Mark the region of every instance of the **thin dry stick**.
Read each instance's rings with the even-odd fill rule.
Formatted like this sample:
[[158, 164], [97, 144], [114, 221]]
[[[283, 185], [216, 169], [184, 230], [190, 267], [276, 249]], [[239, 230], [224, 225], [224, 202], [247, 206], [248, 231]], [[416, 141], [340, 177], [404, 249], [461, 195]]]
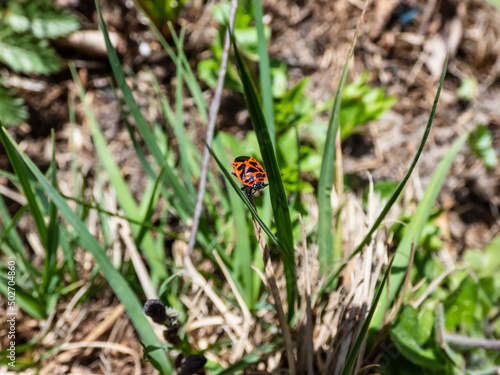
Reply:
[[455, 267], [453, 266], [444, 271], [441, 275], [431, 282], [428, 288], [424, 293], [416, 302], [412, 303], [412, 308], [413, 306], [416, 310], [426, 299], [448, 275], [454, 271], [455, 271]]
[[[287, 354], [289, 369], [289, 373], [292, 375], [296, 375], [295, 364], [295, 359], [292, 340], [285, 313], [284, 313], [282, 301], [279, 292], [273, 267], [270, 258], [269, 249], [263, 235], [262, 229], [256, 219], [252, 218], [253, 220], [254, 228], [265, 267], [266, 276], [268, 281], [269, 289], [274, 299], [279, 322], [283, 336], [285, 348]], [[252, 196], [250, 194], [249, 199], [254, 208], [256, 207]]]
[[226, 321], [226, 324], [238, 335], [242, 336], [242, 328], [240, 327], [241, 319], [230, 312], [224, 303], [213, 290], [209, 285], [205, 279], [196, 269], [187, 255], [184, 259], [185, 263], [184, 265], [187, 274], [191, 277], [193, 283], [202, 289], [207, 296], [214, 304]]
[[131, 356], [133, 360], [135, 369], [134, 374], [139, 375], [143, 372], [141, 370], [140, 357], [139, 353], [131, 348], [121, 344], [106, 342], [101, 342], [95, 341], [93, 342], [85, 342], [65, 343], [61, 345], [58, 349], [59, 352], [87, 348], [98, 348], [112, 350], [127, 354]]
[[229, 18], [229, 25], [226, 31], [223, 52], [218, 77], [217, 85], [215, 90], [214, 97], [209, 109], [209, 120], [206, 137], [206, 141], [207, 147], [204, 147], [203, 157], [198, 191], [193, 220], [193, 224], [188, 245], [188, 255], [191, 256], [194, 248], [200, 218], [203, 205], [203, 198], [205, 191], [209, 157], [209, 153], [208, 148], [212, 143], [215, 125], [216, 117], [219, 109], [221, 96], [225, 77], [230, 44], [230, 35], [229, 31], [233, 26], [238, 0], [232, 0]]
[[116, 306], [113, 310], [97, 327], [93, 328], [91, 332], [80, 341], [82, 342], [92, 342], [96, 340], [105, 332], [121, 317], [122, 317], [125, 310], [124, 305], [121, 304]]
[[153, 287], [151, 279], [148, 271], [140, 255], [134, 242], [131, 237], [130, 223], [124, 220], [121, 220], [121, 224], [118, 230], [118, 232], [122, 239], [128, 251], [133, 264], [136, 271], [136, 273], [147, 298], [150, 299], [154, 299], [158, 298], [155, 288]]
[[[249, 332], [250, 334], [250, 329], [253, 323], [253, 319], [251, 314], [236, 286], [229, 273], [225, 265], [216, 250], [213, 250], [213, 254], [217, 261], [223, 273], [241, 308], [244, 320], [243, 323], [242, 335], [240, 336], [232, 357], [233, 357], [233, 361], [240, 359], [244, 352], [245, 348], [249, 343], [248, 338]], [[249, 350], [252, 351], [253, 347]]]

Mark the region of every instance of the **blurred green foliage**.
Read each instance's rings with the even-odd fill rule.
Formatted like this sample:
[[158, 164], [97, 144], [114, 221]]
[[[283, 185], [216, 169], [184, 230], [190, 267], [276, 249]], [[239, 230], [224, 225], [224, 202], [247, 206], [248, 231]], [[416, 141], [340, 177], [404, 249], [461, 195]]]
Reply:
[[491, 134], [487, 127], [483, 125], [479, 125], [474, 132], [471, 133], [469, 139], [469, 145], [471, 149], [482, 161], [486, 169], [491, 169], [495, 167], [498, 163], [498, 161], [495, 149], [494, 150], [492, 146], [493, 142]]
[[[214, 18], [221, 26], [210, 47], [213, 57], [208, 59], [203, 60], [198, 64], [197, 68], [200, 79], [211, 87], [215, 87], [223, 53], [224, 40], [225, 36], [226, 28], [229, 18], [230, 6], [230, 2], [218, 2], [213, 9], [213, 14]], [[258, 39], [257, 28], [252, 25], [254, 17], [253, 6], [252, 2], [246, 1], [239, 2], [233, 28], [234, 36], [240, 48], [242, 55], [247, 59], [253, 61], [258, 61]], [[228, 64], [224, 87], [242, 92], [241, 82], [236, 69], [232, 64]], [[280, 65], [278, 62], [272, 70], [276, 79], [271, 79], [277, 82], [277, 87], [283, 87], [283, 77], [286, 77], [280, 69]], [[264, 29], [265, 39], [269, 40], [271, 33], [270, 28], [266, 26]]]
[[[493, 369], [499, 364], [498, 352], [493, 350], [485, 350], [478, 344], [464, 343], [463, 338], [474, 338], [479, 342], [500, 336], [500, 326], [494, 318], [500, 313], [500, 259], [497, 252], [500, 247], [500, 235], [491, 240], [484, 251], [476, 250], [466, 250], [461, 262], [453, 266], [452, 272], [437, 286], [432, 287], [431, 282], [447, 271], [437, 257], [429, 255], [429, 251], [444, 251], [443, 246], [432, 248], [423, 244], [422, 248], [416, 251], [414, 265], [411, 275], [411, 285], [420, 285], [415, 291], [408, 291], [405, 300], [410, 300], [402, 308], [390, 327], [390, 337], [397, 350], [382, 356], [381, 363], [388, 363], [380, 369], [382, 374], [440, 374], [475, 373], [480, 370]], [[430, 288], [430, 292], [416, 308], [413, 304]], [[437, 227], [430, 221], [427, 228]], [[444, 321], [440, 318], [441, 304]], [[401, 373], [403, 367], [407, 369]]]
[[460, 86], [457, 91], [457, 96], [460, 100], [467, 101], [467, 102], [476, 99], [479, 94], [478, 88], [478, 84], [477, 80], [473, 75], [462, 80]]
[[342, 107], [340, 115], [341, 133], [341, 138], [345, 139], [351, 135], [356, 127], [379, 118], [395, 104], [398, 99], [394, 96], [386, 96], [386, 89], [382, 87], [378, 88], [370, 87], [367, 82], [369, 73], [370, 72], [366, 71], [352, 83], [346, 86], [342, 94]]
[[[18, 1], [12, 0], [3, 3], [0, 9], [0, 62], [16, 72], [24, 74], [50, 74], [60, 71], [62, 67], [55, 49], [50, 46], [49, 40], [67, 35], [79, 29], [80, 25], [77, 17], [68, 11], [55, 6], [53, 2], [48, 0], [36, 0]], [[14, 91], [7, 89], [0, 81], [0, 123], [6, 126], [16, 125], [27, 119], [28, 114], [22, 100], [16, 97]]]

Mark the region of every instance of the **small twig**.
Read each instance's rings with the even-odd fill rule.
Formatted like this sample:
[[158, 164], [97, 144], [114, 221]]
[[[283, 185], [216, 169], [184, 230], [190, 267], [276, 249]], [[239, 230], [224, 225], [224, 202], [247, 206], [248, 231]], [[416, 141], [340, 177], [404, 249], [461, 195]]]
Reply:
[[100, 322], [98, 326], [93, 328], [80, 342], [92, 342], [96, 340], [112, 326], [113, 326], [120, 317], [122, 317], [125, 310], [124, 304], [118, 304], [113, 310], [102, 322]]
[[229, 310], [224, 303], [209, 285], [205, 279], [196, 269], [188, 256], [184, 256], [184, 266], [186, 270], [186, 274], [190, 276], [193, 283], [202, 289], [207, 296], [214, 304], [224, 318], [228, 327], [229, 327], [238, 335], [242, 336], [242, 330], [240, 326], [242, 319], [236, 316], [231, 312]]
[[147, 298], [150, 299], [154, 299], [158, 298], [156, 291], [152, 284], [151, 277], [150, 279], [149, 273], [142, 259], [134, 242], [131, 238], [131, 232], [129, 224], [125, 221], [122, 221], [120, 226], [118, 232], [124, 243], [128, 251], [138, 278]]
[[[282, 301], [279, 292], [273, 267], [270, 258], [269, 249], [265, 240], [262, 229], [256, 219], [254, 217], [253, 220], [254, 228], [258, 243], [263, 259], [269, 290], [274, 300], [279, 322], [283, 336], [285, 349], [287, 354], [289, 369], [289, 373], [292, 375], [296, 375], [295, 364], [295, 358], [293, 350], [293, 344], [285, 313], [284, 312]], [[254, 208], [256, 208], [254, 203], [253, 196], [249, 195], [249, 199]]]
[[416, 309], [426, 300], [426, 299], [449, 274], [455, 270], [455, 267], [451, 267], [447, 269], [444, 272], [431, 282], [428, 288], [418, 300], [411, 305]]
[[220, 257], [216, 250], [213, 250], [213, 254], [217, 261], [230, 287], [234, 294], [237, 301], [241, 308], [244, 320], [243, 319], [243, 324], [242, 335], [240, 336], [233, 353], [233, 362], [241, 358], [245, 350], [245, 346], [249, 343], [248, 338], [253, 321], [252, 316], [244, 300], [238, 290], [231, 276], [224, 263]]
[[138, 352], [127, 346], [120, 344], [108, 342], [103, 342], [96, 341], [92, 342], [85, 342], [65, 343], [60, 346], [57, 351], [59, 352], [80, 349], [94, 348], [98, 348], [112, 350], [127, 354], [131, 356], [133, 360], [135, 369], [134, 374], [139, 375], [142, 373], [141, 369], [140, 356]]
[[443, 335], [444, 340], [448, 343], [452, 345], [458, 346], [464, 348], [478, 348], [490, 350], [500, 350], [500, 340], [485, 339], [458, 335], [452, 334], [445, 332]]
[[420, 24], [418, 30], [418, 34], [423, 35], [425, 32], [428, 26], [430, 20], [434, 12], [435, 7], [437, 2], [437, 0], [428, 0], [426, 5], [425, 6], [423, 14], [421, 18]]
[[226, 30], [223, 53], [222, 55], [217, 84], [214, 94], [214, 98], [210, 106], [209, 111], [207, 132], [205, 141], [208, 146], [204, 148], [197, 199], [193, 218], [193, 222], [188, 247], [188, 255], [191, 256], [193, 251], [196, 239], [196, 236], [203, 206], [203, 198], [205, 191], [209, 157], [210, 155], [208, 149], [212, 143], [215, 126], [216, 117], [220, 106], [220, 100], [224, 83], [230, 46], [230, 29], [232, 29], [235, 17], [238, 0], [232, 0], [229, 18], [229, 25]]

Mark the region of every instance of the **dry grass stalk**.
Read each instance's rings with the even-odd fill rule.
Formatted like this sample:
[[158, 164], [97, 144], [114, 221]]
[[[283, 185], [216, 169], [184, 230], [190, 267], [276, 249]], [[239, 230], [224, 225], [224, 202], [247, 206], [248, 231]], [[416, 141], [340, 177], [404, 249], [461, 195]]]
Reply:
[[[296, 374], [295, 367], [295, 358], [293, 348], [294, 348], [291, 336], [279, 291], [273, 267], [270, 258], [270, 253], [261, 228], [255, 218], [253, 218], [253, 224], [258, 243], [264, 262], [266, 275], [270, 292], [274, 300], [276, 308], [277, 316], [284, 340], [284, 344], [287, 355], [289, 370], [290, 374], [294, 375]], [[255, 204], [252, 196], [249, 196], [250, 201], [255, 209]]]
[[297, 370], [300, 374], [305, 373], [312, 375], [314, 374], [313, 359], [313, 317], [311, 303], [311, 285], [309, 259], [307, 245], [307, 241], [305, 228], [303, 224], [301, 215], [298, 216], [301, 229], [302, 241], [302, 252], [303, 260], [302, 267], [303, 273], [302, 275], [305, 281], [305, 291], [302, 291], [301, 306], [301, 314], [298, 325], [300, 331], [298, 336], [304, 339], [298, 340], [298, 355]]
[[[369, 310], [382, 265], [387, 262], [386, 250], [383, 236], [379, 233], [364, 251], [351, 260], [350, 266], [344, 270], [339, 284], [325, 302], [317, 304], [314, 308], [313, 313], [316, 317], [313, 340], [314, 344], [315, 359], [318, 372], [322, 374], [340, 374], [348, 356], [363, 324], [366, 315]], [[344, 196], [341, 213], [339, 219], [344, 223], [342, 236], [348, 240], [344, 241], [345, 257], [350, 253], [346, 249], [352, 249], [374, 222], [383, 202], [371, 192], [368, 198], [368, 211], [365, 215], [358, 197], [348, 193]], [[312, 282], [310, 294], [316, 295], [322, 283]], [[357, 372], [363, 365], [360, 359], [353, 370]], [[340, 198], [334, 193], [333, 201], [340, 206]], [[313, 280], [318, 280], [319, 276], [316, 272], [308, 276]], [[364, 347], [362, 347], [359, 358], [363, 357]], [[326, 353], [326, 360], [322, 355]]]
[[[243, 323], [242, 334], [238, 341], [231, 360], [234, 361], [242, 357], [243, 354], [248, 342], [248, 336], [251, 328], [254, 324], [252, 316], [242, 297], [232, 279], [227, 269], [219, 255], [217, 251], [213, 250], [213, 254], [222, 270], [227, 281], [231, 288], [240, 307], [243, 314]], [[251, 347], [249, 351], [253, 350]]]

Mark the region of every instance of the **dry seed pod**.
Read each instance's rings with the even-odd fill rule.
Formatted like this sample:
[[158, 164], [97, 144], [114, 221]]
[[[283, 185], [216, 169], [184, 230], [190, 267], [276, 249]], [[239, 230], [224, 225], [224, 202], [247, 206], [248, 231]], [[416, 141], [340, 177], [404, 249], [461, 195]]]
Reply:
[[191, 355], [183, 360], [181, 359], [177, 369], [177, 375], [188, 375], [203, 374], [204, 372], [203, 368], [208, 360], [202, 355]]
[[154, 322], [159, 324], [163, 324], [167, 318], [166, 310], [165, 307], [161, 301], [157, 299], [150, 299], [145, 302], [144, 307], [145, 314], [150, 317], [151, 317]]

